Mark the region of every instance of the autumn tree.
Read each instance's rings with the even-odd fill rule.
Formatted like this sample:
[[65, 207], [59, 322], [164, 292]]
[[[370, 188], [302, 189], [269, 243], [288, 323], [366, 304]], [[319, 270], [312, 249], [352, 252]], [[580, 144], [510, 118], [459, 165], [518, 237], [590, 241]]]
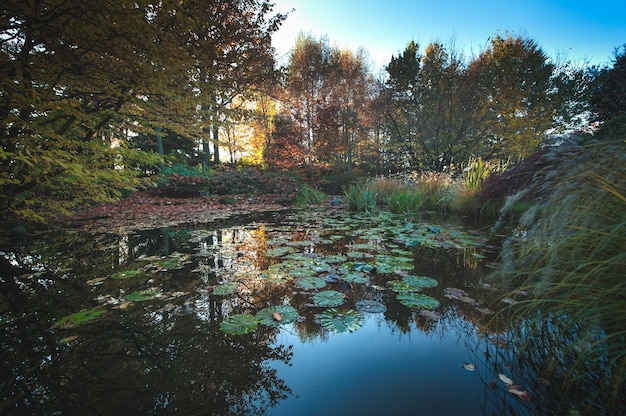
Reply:
[[[259, 0], [211, 1], [146, 1], [88, 2], [73, 0], [58, 2], [29, 2], [9, 0], [3, 4], [0, 20], [0, 62], [2, 82], [0, 110], [0, 208], [3, 217], [11, 214], [43, 221], [42, 211], [66, 213], [78, 204], [115, 198], [124, 189], [133, 188], [159, 159], [148, 153], [128, 148], [128, 136], [115, 133], [129, 130], [148, 136], [152, 134], [157, 142], [173, 133], [180, 137], [202, 137], [206, 125], [197, 110], [215, 97], [229, 96], [246, 89], [263, 73], [271, 70], [270, 38], [284, 17], [271, 14], [271, 3]], [[215, 107], [207, 106], [215, 114]]]
[[368, 65], [368, 59], [364, 50], [354, 52], [329, 46], [326, 37], [320, 40], [301, 34], [297, 40], [288, 65], [283, 97], [284, 106], [298, 127], [298, 137], [307, 152], [307, 162], [323, 169], [349, 171], [356, 162], [355, 158], [362, 143], [368, 140], [368, 125], [367, 108], [372, 97], [372, 79]]

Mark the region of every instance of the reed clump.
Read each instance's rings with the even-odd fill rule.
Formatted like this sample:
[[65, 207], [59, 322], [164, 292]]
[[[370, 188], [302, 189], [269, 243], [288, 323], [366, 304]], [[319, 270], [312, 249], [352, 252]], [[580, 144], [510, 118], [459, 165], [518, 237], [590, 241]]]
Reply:
[[[543, 377], [560, 383], [564, 392], [580, 391], [584, 380], [594, 382], [593, 394], [589, 394], [585, 411], [601, 411], [611, 414], [623, 414], [626, 410], [626, 387], [624, 382], [626, 374], [626, 312], [624, 308], [626, 296], [626, 182], [626, 150], [623, 145], [603, 143], [587, 147], [570, 144], [545, 153], [544, 159], [550, 161], [529, 186], [507, 201], [508, 206], [530, 194], [536, 198], [535, 204], [522, 215], [516, 233], [503, 244], [501, 268], [496, 274], [510, 284], [515, 293], [528, 293], [530, 297], [515, 306], [512, 317], [521, 321], [523, 327], [544, 327], [547, 317], [560, 325], [549, 325], [554, 341], [548, 350], [532, 338], [520, 339], [527, 354], [540, 347], [547, 363]], [[557, 367], [561, 369], [558, 378], [555, 371]]]

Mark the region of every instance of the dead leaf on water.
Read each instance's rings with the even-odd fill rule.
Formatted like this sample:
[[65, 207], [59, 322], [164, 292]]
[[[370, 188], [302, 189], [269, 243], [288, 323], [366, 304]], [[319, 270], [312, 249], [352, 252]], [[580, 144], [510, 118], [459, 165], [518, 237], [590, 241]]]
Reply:
[[498, 376], [501, 381], [505, 384], [509, 386], [513, 385], [513, 380], [508, 377], [507, 376], [503, 374], [499, 374]]
[[471, 363], [461, 363], [461, 365], [465, 370], [470, 371], [475, 371], [476, 367], [475, 364]]
[[523, 400], [527, 401], [532, 399], [531, 395], [528, 391], [519, 389], [517, 386], [516, 386], [509, 388], [508, 392]]

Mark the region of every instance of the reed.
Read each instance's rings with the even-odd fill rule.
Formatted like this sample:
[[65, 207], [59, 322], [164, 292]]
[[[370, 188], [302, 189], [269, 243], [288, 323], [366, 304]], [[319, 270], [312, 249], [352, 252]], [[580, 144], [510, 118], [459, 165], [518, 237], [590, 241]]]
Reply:
[[304, 184], [295, 196], [295, 200], [294, 202], [296, 206], [301, 206], [321, 204], [323, 202], [328, 198], [328, 195], [307, 184]]
[[[551, 350], [545, 352], [554, 363], [569, 357], [562, 379], [563, 391], [574, 391], [582, 379], [591, 380], [596, 384], [592, 405], [604, 404], [608, 414], [619, 414], [626, 411], [626, 382], [626, 312], [624, 300], [626, 296], [626, 190], [626, 152], [623, 146], [600, 144], [586, 148], [560, 149], [549, 155], [559, 161], [556, 168], [540, 172], [528, 191], [542, 196], [542, 200], [522, 214], [517, 234], [503, 245], [502, 262], [498, 275], [514, 285], [514, 292], [524, 291], [532, 295], [514, 308], [513, 317], [531, 325], [540, 325], [537, 316], [549, 316], [559, 321], [561, 330], [554, 335], [555, 339], [566, 340], [574, 332], [576, 340], [561, 346], [556, 342]], [[526, 353], [536, 348], [536, 343], [524, 343]]]

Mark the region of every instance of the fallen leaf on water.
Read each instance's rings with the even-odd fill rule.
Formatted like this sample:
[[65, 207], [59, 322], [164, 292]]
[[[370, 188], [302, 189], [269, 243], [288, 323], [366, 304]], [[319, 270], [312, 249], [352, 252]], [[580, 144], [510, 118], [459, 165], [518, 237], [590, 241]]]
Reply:
[[471, 363], [461, 363], [462, 367], [467, 370], [470, 371], [474, 371], [476, 367], [475, 364]]
[[73, 335], [71, 336], [70, 336], [63, 338], [58, 342], [60, 343], [69, 343], [77, 339], [78, 337], [78, 335]]
[[510, 379], [510, 378], [503, 374], [499, 374], [498, 376], [501, 381], [507, 385], [510, 386], [513, 384], [513, 380]]
[[273, 320], [278, 322], [282, 321], [282, 316], [279, 312], [275, 311], [271, 313], [273, 314], [271, 315]]
[[529, 392], [525, 390], [521, 390], [515, 387], [511, 387], [508, 391], [512, 394], [523, 400], [531, 400], [532, 396]]

